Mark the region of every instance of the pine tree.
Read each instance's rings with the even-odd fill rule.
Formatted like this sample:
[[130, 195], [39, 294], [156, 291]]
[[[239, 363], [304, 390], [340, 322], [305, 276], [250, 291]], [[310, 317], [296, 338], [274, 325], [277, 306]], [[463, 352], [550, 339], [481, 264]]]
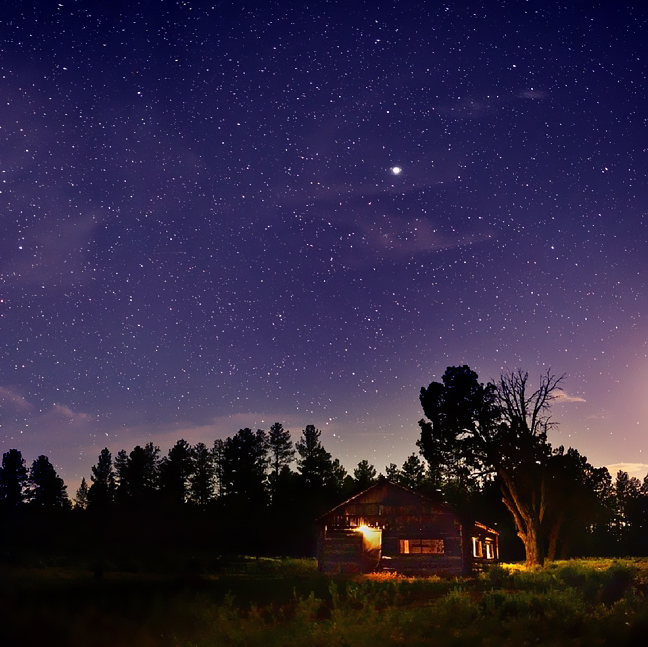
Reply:
[[225, 441], [221, 439], [215, 439], [212, 450], [212, 458], [214, 469], [214, 480], [216, 495], [218, 497], [222, 497], [225, 493], [224, 474], [225, 452]]
[[24, 460], [20, 451], [16, 449], [11, 449], [3, 454], [2, 465], [0, 469], [0, 503], [5, 506], [11, 508], [18, 506], [24, 501], [28, 477], [27, 471]]
[[395, 483], [401, 483], [401, 476], [400, 471], [397, 465], [392, 462], [385, 468], [385, 474], [388, 481]]
[[193, 468], [193, 472], [190, 477], [189, 496], [191, 502], [201, 507], [205, 507], [212, 499], [214, 494], [214, 464], [212, 452], [208, 449], [204, 443], [199, 442], [192, 448]]
[[375, 467], [366, 460], [362, 460], [358, 464], [354, 471], [355, 489], [359, 492], [364, 490], [377, 482], [377, 473]]
[[289, 479], [288, 474], [284, 470], [290, 471], [289, 465], [294, 459], [295, 451], [289, 431], [284, 429], [282, 424], [277, 422], [272, 425], [269, 432], [268, 438], [271, 472], [269, 478], [270, 488], [272, 496], [273, 505], [278, 503], [277, 498], [281, 489], [282, 493], [285, 489], [285, 484]]
[[426, 469], [424, 464], [416, 453], [412, 453], [405, 461], [400, 471], [400, 478], [399, 483], [405, 487], [414, 490], [420, 489], [425, 484]]
[[189, 482], [194, 470], [192, 449], [188, 442], [183, 439], [181, 439], [170, 449], [167, 456], [161, 461], [160, 468], [160, 482], [163, 494], [166, 499], [174, 505], [179, 505], [184, 504], [187, 498], [189, 489]]
[[122, 448], [116, 455], [114, 461], [115, 482], [116, 488], [115, 497], [116, 501], [121, 502], [128, 498], [128, 453]]
[[88, 502], [90, 508], [102, 509], [113, 503], [115, 492], [115, 477], [112, 460], [112, 455], [108, 449], [104, 448], [100, 453], [97, 464], [91, 468], [91, 478], [92, 484], [88, 491]]
[[223, 482], [226, 495], [234, 495], [238, 498], [251, 503], [262, 503], [266, 498], [266, 489], [268, 457], [268, 449], [267, 434], [262, 429], [255, 432], [248, 428], [238, 430], [236, 436], [228, 437], [224, 444], [223, 459]]
[[30, 500], [32, 505], [50, 509], [63, 508], [68, 508], [70, 504], [63, 479], [58, 476], [55, 469], [47, 456], [42, 455], [33, 461], [30, 471], [29, 482], [31, 488], [30, 495]]
[[282, 424], [277, 422], [271, 426], [268, 436], [268, 442], [272, 474], [276, 479], [284, 466], [290, 464], [294, 457], [295, 451], [289, 431], [284, 429]]
[[88, 486], [85, 478], [83, 476], [79, 487], [77, 490], [74, 501], [74, 505], [75, 509], [79, 509], [83, 510], [87, 509], [88, 505]]
[[129, 453], [124, 473], [120, 480], [120, 490], [124, 490], [122, 496], [132, 502], [145, 503], [149, 502], [154, 492], [158, 489], [159, 481], [159, 458], [160, 448], [149, 441], [144, 447], [138, 445]]
[[320, 440], [321, 431], [316, 429], [314, 425], [307, 425], [303, 431], [302, 436], [296, 444], [296, 449], [299, 455], [297, 462], [298, 470], [305, 486], [310, 489], [316, 489], [321, 488], [332, 481], [333, 477], [332, 473], [333, 465], [331, 454], [325, 450]]

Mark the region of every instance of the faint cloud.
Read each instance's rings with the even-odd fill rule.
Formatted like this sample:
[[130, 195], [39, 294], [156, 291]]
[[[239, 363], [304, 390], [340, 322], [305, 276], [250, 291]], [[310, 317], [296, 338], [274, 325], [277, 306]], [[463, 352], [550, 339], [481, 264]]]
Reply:
[[21, 249], [12, 250], [10, 259], [2, 269], [0, 273], [9, 283], [26, 284], [38, 283], [42, 285], [63, 287], [85, 283], [89, 278], [85, 261], [85, 253], [92, 238], [94, 230], [101, 223], [97, 217], [91, 215], [73, 220], [60, 220], [53, 223], [49, 220], [41, 220], [32, 230], [28, 231]]
[[59, 404], [55, 404], [51, 410], [51, 411], [44, 415], [56, 418], [62, 418], [73, 424], [81, 424], [89, 421], [93, 418], [88, 414], [81, 412], [77, 413], [67, 406]]
[[518, 94], [517, 97], [520, 98], [532, 100], [541, 100], [547, 98], [548, 94], [544, 91], [531, 88], [523, 91]]
[[370, 247], [386, 255], [404, 256], [416, 253], [432, 251], [470, 245], [492, 239], [491, 233], [474, 233], [462, 236], [450, 237], [439, 232], [429, 221], [422, 219], [413, 219], [403, 220], [384, 216], [375, 222], [361, 221], [357, 223]]
[[0, 386], [0, 403], [11, 405], [16, 408], [22, 410], [31, 409], [32, 405], [12, 387], [4, 387]]
[[586, 402], [586, 400], [579, 396], [573, 396], [568, 394], [564, 391], [557, 391], [555, 395], [554, 401], [560, 403]]
[[73, 444], [77, 441], [79, 430], [90, 430], [96, 422], [92, 415], [82, 412], [75, 412], [68, 406], [56, 404], [47, 409], [38, 408], [11, 389], [0, 387], [0, 404], [10, 403], [14, 405], [13, 415], [9, 414], [3, 423], [3, 431], [6, 437], [13, 440], [20, 438], [32, 445], [35, 439], [40, 443], [54, 437], [59, 445]]
[[605, 466], [614, 478], [619, 471], [627, 472], [631, 477], [634, 476], [638, 478], [643, 478], [648, 472], [648, 464], [643, 463], [621, 462], [619, 463], [610, 464]]
[[488, 100], [481, 100], [468, 97], [457, 101], [451, 104], [437, 107], [437, 112], [459, 119], [478, 119], [494, 112], [495, 108], [492, 101]]
[[147, 423], [126, 427], [118, 426], [103, 429], [106, 438], [105, 443], [103, 438], [86, 451], [94, 456], [106, 445], [112, 453], [125, 448], [129, 450], [136, 446], [151, 442], [160, 447], [165, 454], [181, 438], [193, 445], [201, 441], [210, 447], [215, 440], [234, 436], [241, 428], [260, 429], [268, 431], [272, 424], [279, 422], [291, 432], [294, 442], [300, 436], [304, 427], [308, 424], [313, 424], [324, 431], [328, 423], [310, 419], [305, 422], [300, 416], [275, 413], [249, 412], [214, 417], [204, 422], [185, 420], [175, 421], [167, 424]]

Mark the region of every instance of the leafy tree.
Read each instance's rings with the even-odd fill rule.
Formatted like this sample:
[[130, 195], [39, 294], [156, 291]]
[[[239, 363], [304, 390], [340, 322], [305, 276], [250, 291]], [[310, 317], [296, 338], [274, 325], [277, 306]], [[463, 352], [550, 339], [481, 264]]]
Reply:
[[74, 501], [74, 508], [84, 510], [88, 508], [88, 486], [85, 478], [83, 476], [79, 487], [77, 490]]
[[641, 481], [635, 477], [630, 477], [626, 471], [618, 471], [614, 485], [615, 501], [615, 511], [614, 524], [618, 541], [624, 554], [636, 554], [645, 551], [642, 539], [646, 525], [644, 512], [645, 508]]
[[201, 507], [205, 507], [209, 503], [213, 496], [214, 488], [214, 464], [212, 452], [208, 449], [204, 443], [198, 442], [192, 449], [193, 471], [189, 478], [189, 498], [191, 502]]
[[116, 488], [115, 481], [115, 475], [113, 467], [112, 456], [108, 449], [104, 448], [100, 453], [97, 464], [91, 468], [91, 479], [92, 483], [88, 491], [88, 500], [89, 508], [102, 509], [113, 503]]
[[609, 474], [606, 468], [594, 468], [576, 449], [570, 448], [566, 451], [562, 446], [553, 451], [547, 462], [545, 484], [549, 503], [544, 519], [544, 533], [547, 538], [547, 559], [552, 560], [559, 556], [563, 559], [567, 558], [572, 545], [580, 545], [582, 553], [584, 540], [597, 523], [606, 523], [609, 518], [605, 491], [602, 487], [606, 481], [609, 482]]
[[588, 488], [596, 498], [599, 506], [595, 522], [588, 527], [592, 546], [589, 551], [589, 555], [613, 555], [617, 544], [612, 531], [615, 506], [615, 500], [614, 485], [610, 474], [606, 467], [593, 468], [587, 476]]
[[30, 490], [30, 501], [32, 505], [50, 509], [61, 509], [70, 507], [70, 504], [63, 479], [58, 476], [55, 469], [47, 456], [42, 455], [33, 461], [30, 471], [29, 478]]
[[355, 488], [358, 492], [362, 491], [366, 489], [377, 482], [377, 472], [374, 466], [370, 464], [367, 460], [361, 460], [354, 470]]
[[167, 457], [163, 458], [160, 464], [159, 470], [160, 476], [160, 483], [165, 499], [174, 505], [179, 505], [184, 504], [188, 496], [190, 479], [194, 471], [194, 462], [192, 449], [188, 442], [181, 438], [169, 451]]
[[632, 503], [642, 495], [642, 483], [637, 477], [630, 477], [628, 473], [620, 470], [617, 473], [614, 486], [617, 506], [617, 515], [620, 524], [626, 524], [631, 517], [631, 513]]
[[541, 376], [539, 388], [529, 393], [528, 374], [518, 370], [501, 376], [497, 383], [479, 384], [477, 375], [467, 366], [447, 368], [441, 383], [434, 382], [421, 390], [420, 400], [427, 420], [420, 420], [421, 437], [418, 443], [420, 450], [433, 469], [438, 468], [461, 479], [483, 478], [496, 473], [500, 484], [503, 500], [514, 520], [517, 532], [525, 547], [527, 565], [542, 565], [544, 561], [544, 544], [543, 524], [548, 504], [546, 483], [548, 458], [552, 454], [546, 433], [550, 427], [550, 405], [555, 398], [562, 378], [557, 378], [548, 372]]
[[547, 496], [547, 463], [551, 454], [551, 448], [547, 440], [547, 432], [552, 425], [550, 417], [551, 402], [555, 399], [562, 377], [556, 377], [548, 371], [540, 377], [540, 386], [529, 394], [528, 374], [518, 370], [501, 376], [495, 390], [500, 422], [494, 435], [487, 434], [488, 461], [496, 470], [501, 482], [504, 503], [513, 516], [518, 535], [524, 542], [527, 565], [542, 565], [544, 561], [544, 544], [543, 525], [548, 506], [552, 503]]
[[11, 449], [3, 454], [2, 465], [0, 469], [0, 503], [9, 508], [15, 507], [19, 505], [24, 501], [26, 488], [28, 481], [28, 476], [25, 462], [20, 451], [16, 449]]

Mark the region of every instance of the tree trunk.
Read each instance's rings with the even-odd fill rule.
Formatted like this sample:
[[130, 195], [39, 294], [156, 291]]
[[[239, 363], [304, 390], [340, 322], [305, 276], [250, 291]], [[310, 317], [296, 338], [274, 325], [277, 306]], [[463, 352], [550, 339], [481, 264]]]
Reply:
[[527, 522], [527, 530], [523, 539], [526, 553], [526, 567], [544, 566], [544, 548], [539, 523], [535, 523], [531, 518]]
[[548, 533], [548, 540], [547, 561], [553, 561], [556, 559], [558, 543], [561, 532], [563, 520], [563, 511], [561, 511], [553, 522]]
[[[544, 511], [542, 497], [538, 497], [542, 505], [538, 506], [538, 498], [530, 497], [531, 505], [525, 505], [517, 490], [515, 483], [503, 469], [499, 474], [502, 481], [502, 488], [503, 502], [513, 515], [518, 535], [524, 544], [526, 556], [526, 567], [543, 566], [545, 557], [541, 518]], [[541, 509], [536, 513], [537, 507]]]

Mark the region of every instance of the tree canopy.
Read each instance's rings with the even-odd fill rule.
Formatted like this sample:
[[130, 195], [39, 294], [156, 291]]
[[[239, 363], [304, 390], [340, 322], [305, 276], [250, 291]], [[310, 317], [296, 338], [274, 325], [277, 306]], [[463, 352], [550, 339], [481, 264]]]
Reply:
[[[281, 423], [274, 423], [269, 432], [244, 428], [229, 438], [215, 440], [212, 447], [178, 440], [161, 460], [159, 448], [152, 443], [117, 452], [114, 462], [108, 447], [101, 451], [88, 481], [84, 477], [76, 494], [74, 512], [50, 514], [48, 510], [68, 508], [65, 485], [46, 456], [38, 456], [28, 472], [20, 450], [5, 451], [0, 470], [0, 522], [7, 519], [0, 542], [25, 535], [22, 524], [34, 522], [33, 538], [46, 537], [52, 546], [55, 534], [70, 522], [70, 531], [79, 530], [92, 550], [106, 553], [125, 543], [142, 550], [154, 540], [177, 549], [200, 544], [224, 553], [313, 554], [316, 517], [374, 483], [378, 475], [368, 460], [359, 461], [351, 476], [322, 444], [322, 431], [308, 424], [295, 443]], [[648, 553], [648, 476], [643, 482], [620, 471], [614, 481], [605, 467], [595, 468], [575, 448], [551, 447], [548, 436], [552, 425], [550, 407], [560, 387], [560, 379], [546, 372], [532, 389], [527, 374], [517, 370], [485, 385], [468, 366], [449, 367], [440, 382], [433, 382], [420, 393], [425, 418], [420, 421], [419, 453], [411, 453], [400, 467], [393, 463], [384, 468], [387, 479], [450, 504], [467, 524], [475, 520], [498, 527], [504, 558], [518, 559], [523, 545], [529, 565], [576, 554], [609, 556]]]
[[547, 511], [547, 462], [552, 453], [546, 434], [550, 426], [550, 406], [560, 388], [561, 379], [548, 372], [542, 375], [536, 390], [530, 388], [528, 374], [519, 370], [502, 375], [496, 383], [480, 384], [476, 373], [466, 365], [459, 367], [448, 367], [441, 382], [433, 382], [426, 388], [421, 389], [420, 402], [427, 418], [420, 421], [421, 435], [418, 446], [431, 467], [464, 480], [498, 476], [503, 502], [513, 517], [518, 535], [524, 544], [528, 565], [542, 564], [544, 560], [544, 542], [543, 525]]
[[54, 467], [47, 456], [42, 455], [33, 461], [29, 474], [30, 496], [30, 502], [35, 505], [50, 509], [58, 509], [70, 507], [70, 503], [67, 494], [67, 489], [63, 479], [58, 476]]
[[2, 463], [0, 470], [0, 503], [9, 508], [13, 508], [19, 505], [24, 501], [25, 495], [25, 491], [28, 481], [28, 475], [24, 459], [21, 452], [16, 449], [11, 449], [3, 454]]

